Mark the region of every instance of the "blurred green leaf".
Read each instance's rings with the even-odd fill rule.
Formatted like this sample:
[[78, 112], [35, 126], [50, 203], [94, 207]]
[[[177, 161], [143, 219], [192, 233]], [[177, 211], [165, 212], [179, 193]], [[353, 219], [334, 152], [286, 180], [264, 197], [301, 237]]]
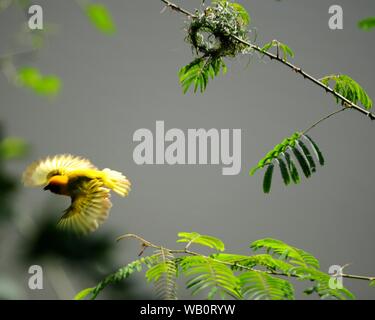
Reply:
[[60, 92], [61, 86], [61, 81], [56, 75], [51, 75], [43, 76], [38, 69], [30, 67], [23, 67], [18, 72], [18, 79], [19, 83], [25, 87], [32, 89], [36, 93], [42, 95], [48, 96], [52, 96], [56, 95]]
[[86, 297], [91, 294], [94, 289], [95, 288], [88, 288], [84, 289], [79, 292], [75, 295], [74, 300], [82, 300]]
[[59, 93], [61, 86], [61, 82], [59, 78], [55, 76], [45, 76], [47, 77], [43, 77], [36, 85], [34, 89], [37, 93], [44, 95], [55, 95]]
[[116, 30], [111, 14], [105, 6], [101, 4], [90, 4], [86, 6], [85, 10], [88, 17], [92, 24], [100, 31], [107, 34], [111, 34], [115, 32]]
[[32, 88], [40, 81], [41, 77], [41, 76], [38, 69], [29, 67], [23, 67], [25, 68], [21, 68], [18, 72], [18, 76], [19, 80], [24, 86]]
[[358, 27], [363, 30], [368, 31], [375, 27], [375, 16], [371, 17], [369, 17], [358, 22]]
[[0, 142], [0, 158], [5, 160], [9, 160], [18, 158], [22, 157], [26, 154], [28, 150], [28, 146], [26, 142], [23, 140], [19, 138], [15, 138], [9, 137], [11, 138], [6, 138]]

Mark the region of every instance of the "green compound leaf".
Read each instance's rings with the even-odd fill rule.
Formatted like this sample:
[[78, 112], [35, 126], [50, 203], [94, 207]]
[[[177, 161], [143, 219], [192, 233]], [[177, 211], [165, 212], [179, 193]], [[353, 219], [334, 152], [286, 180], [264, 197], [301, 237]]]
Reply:
[[199, 89], [202, 94], [205, 91], [209, 80], [209, 78], [213, 79], [219, 75], [221, 70], [223, 75], [227, 72], [227, 68], [222, 58], [218, 58], [211, 60], [207, 60], [203, 58], [198, 58], [194, 60], [194, 61], [180, 69], [179, 74], [179, 81], [182, 87], [184, 95], [193, 84], [194, 88], [194, 93], [196, 93]]
[[181, 258], [179, 263], [183, 273], [188, 279], [186, 286], [187, 288], [192, 290], [192, 296], [204, 290], [209, 290], [210, 297], [213, 298], [212, 288], [215, 287], [214, 292], [220, 294], [223, 298], [227, 295], [237, 299], [241, 299], [241, 296], [239, 284], [239, 280], [228, 266], [209, 257], [199, 256], [186, 256]]
[[158, 256], [158, 262], [148, 269], [145, 275], [147, 280], [154, 283], [156, 295], [159, 299], [168, 300], [177, 300], [177, 286], [176, 282], [177, 276], [177, 269], [174, 256], [171, 252], [163, 248], [157, 251], [156, 255]]
[[290, 262], [291, 263], [303, 266], [308, 267], [319, 269], [320, 267], [319, 261], [311, 254], [303, 250], [287, 244], [280, 240], [269, 238], [265, 238], [253, 242], [249, 246], [255, 251], [262, 249], [266, 249], [267, 253], [271, 253], [277, 255], [278, 257]]
[[294, 300], [294, 289], [291, 283], [286, 280], [278, 278], [269, 274], [263, 272], [251, 271], [247, 271], [239, 276], [241, 289], [241, 292], [245, 299], [258, 300]]
[[[350, 77], [346, 75], [329, 75], [319, 80], [328, 87], [331, 82], [335, 83], [334, 84], [333, 90], [352, 102], [356, 104], [359, 102], [368, 110], [372, 108], [373, 103], [371, 99], [363, 88], [354, 80]], [[341, 103], [342, 102], [339, 98], [335, 98], [337, 103]]]
[[225, 250], [225, 246], [223, 242], [219, 239], [215, 237], [206, 235], [202, 235], [196, 232], [181, 232], [177, 234], [180, 239], [177, 240], [178, 243], [188, 243], [189, 245], [193, 244], [197, 244], [209, 247], [215, 249], [219, 251], [223, 251]]
[[[281, 176], [285, 186], [289, 185], [292, 180], [297, 185], [300, 181], [300, 176], [296, 164], [291, 155], [293, 155], [305, 176], [307, 178], [311, 177], [312, 173], [316, 173], [316, 163], [310, 149], [313, 150], [321, 166], [324, 165], [324, 159], [320, 150], [314, 141], [309, 137], [298, 132], [296, 132], [291, 137], [284, 139], [281, 143], [277, 145], [262, 158], [255, 167], [250, 170], [249, 174], [252, 175], [258, 170], [267, 167], [263, 181], [263, 190], [266, 194], [270, 192], [272, 182], [274, 165], [279, 165]], [[305, 138], [305, 143], [301, 140]]]
[[90, 21], [97, 29], [103, 33], [107, 34], [111, 34], [115, 33], [116, 29], [111, 14], [107, 8], [102, 4], [88, 4], [85, 8], [85, 10], [86, 14]]

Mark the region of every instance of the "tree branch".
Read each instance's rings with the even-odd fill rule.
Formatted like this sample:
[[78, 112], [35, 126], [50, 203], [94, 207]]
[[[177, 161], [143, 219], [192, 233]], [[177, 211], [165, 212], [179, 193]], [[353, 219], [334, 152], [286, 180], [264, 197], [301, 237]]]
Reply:
[[[263, 51], [262, 48], [245, 40], [244, 40], [236, 36], [230, 35], [239, 42], [260, 53], [267, 56], [271, 59], [279, 62], [299, 74], [304, 78], [317, 85], [335, 97], [340, 100], [342, 105], [347, 108], [352, 108], [363, 114], [368, 117], [372, 120], [375, 120], [375, 115], [369, 111], [359, 106], [343, 96], [339, 93], [335, 91], [330, 87], [321, 82], [321, 81], [302, 70], [302, 68], [298, 67], [275, 54], [271, 53], [267, 51]], [[192, 13], [177, 5], [167, 0], [161, 0], [165, 5], [175, 11], [183, 14], [191, 18], [195, 18], [197, 16]]]
[[161, 0], [166, 6], [175, 11], [183, 14], [194, 19], [195, 15], [188, 11], [173, 3], [167, 0]]

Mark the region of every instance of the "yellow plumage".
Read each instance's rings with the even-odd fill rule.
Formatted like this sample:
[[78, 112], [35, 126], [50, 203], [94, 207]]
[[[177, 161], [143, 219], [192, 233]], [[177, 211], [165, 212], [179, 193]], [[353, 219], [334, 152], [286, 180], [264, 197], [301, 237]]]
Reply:
[[28, 166], [24, 172], [22, 178], [24, 185], [32, 187], [43, 186], [45, 190], [49, 190], [54, 193], [71, 197], [71, 204], [58, 223], [58, 227], [70, 230], [80, 234], [86, 234], [97, 229], [99, 225], [108, 217], [109, 210], [112, 205], [110, 199], [110, 189], [124, 197], [127, 196], [130, 190], [131, 183], [122, 173], [107, 168], [103, 170], [98, 170], [89, 160], [79, 157], [66, 154], [46, 158], [35, 162]]

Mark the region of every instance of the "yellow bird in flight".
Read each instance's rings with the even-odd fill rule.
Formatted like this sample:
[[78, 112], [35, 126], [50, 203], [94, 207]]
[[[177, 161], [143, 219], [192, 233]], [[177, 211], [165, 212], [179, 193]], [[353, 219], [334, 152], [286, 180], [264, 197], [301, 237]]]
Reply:
[[112, 204], [110, 200], [110, 189], [123, 197], [127, 196], [130, 190], [131, 183], [122, 173], [107, 168], [99, 171], [89, 160], [68, 154], [64, 154], [37, 160], [27, 167], [23, 174], [22, 180], [25, 186], [34, 187], [43, 186], [45, 190], [49, 190], [53, 193], [71, 197], [71, 205], [65, 210], [63, 215], [58, 223], [58, 227], [70, 230], [78, 234], [86, 234], [97, 229], [99, 226], [107, 217]]

